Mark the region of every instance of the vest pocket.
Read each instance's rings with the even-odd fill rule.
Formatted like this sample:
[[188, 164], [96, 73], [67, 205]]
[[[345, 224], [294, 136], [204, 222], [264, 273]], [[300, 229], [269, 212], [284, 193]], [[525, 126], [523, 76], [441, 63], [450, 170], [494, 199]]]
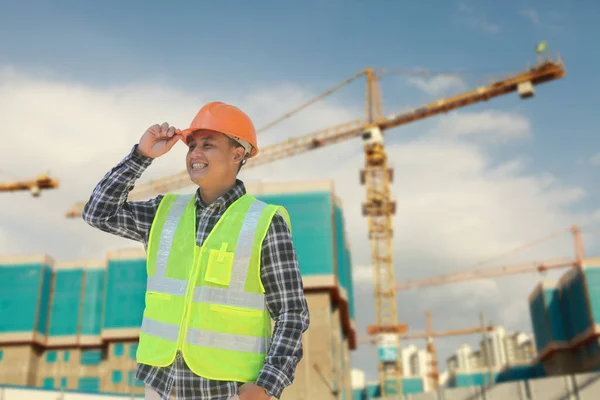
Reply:
[[165, 300], [169, 300], [171, 299], [171, 295], [169, 294], [149, 291], [146, 293], [149, 298], [156, 299]]
[[234, 316], [258, 317], [262, 317], [264, 311], [247, 308], [217, 304], [209, 304], [209, 310], [214, 311], [221, 313], [225, 313]]
[[221, 250], [211, 249], [210, 251], [204, 278], [205, 281], [217, 284], [217, 285], [228, 286], [230, 282], [234, 257], [234, 253]]
[[211, 317], [219, 331], [234, 333], [242, 333], [253, 336], [261, 336], [263, 333], [263, 325], [266, 312], [257, 310], [217, 304], [210, 304], [209, 309]]

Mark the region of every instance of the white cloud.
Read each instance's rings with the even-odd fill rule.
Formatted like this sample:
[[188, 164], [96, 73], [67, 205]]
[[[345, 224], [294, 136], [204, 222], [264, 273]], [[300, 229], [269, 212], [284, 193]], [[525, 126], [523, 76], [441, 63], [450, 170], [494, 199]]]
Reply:
[[532, 8], [519, 10], [519, 14], [530, 22], [535, 26], [544, 28], [553, 32], [564, 32], [565, 28], [565, 19], [566, 15], [565, 13], [547, 9], [540, 11]]
[[464, 2], [461, 2], [457, 5], [458, 9], [458, 20], [463, 23], [470, 25], [475, 28], [488, 33], [498, 33], [500, 30], [500, 26], [497, 24], [492, 22], [481, 12], [476, 11], [474, 8], [468, 5]]
[[450, 75], [439, 75], [431, 78], [412, 78], [408, 79], [408, 82], [428, 94], [434, 96], [441, 96], [453, 91], [459, 90], [463, 91], [466, 89], [466, 85], [463, 79], [458, 76]]
[[600, 166], [600, 153], [598, 153], [596, 154], [590, 158], [590, 163], [595, 166]]
[[537, 25], [540, 23], [540, 19], [539, 15], [537, 11], [533, 9], [525, 9], [520, 11], [520, 15], [521, 15], [530, 20], [533, 24]]
[[353, 281], [357, 284], [361, 284], [368, 283], [372, 282], [373, 276], [372, 267], [369, 265], [353, 265], [352, 276], [353, 274]]
[[[498, 141], [532, 136], [528, 119], [516, 114], [489, 110], [476, 113], [453, 113], [437, 118], [435, 130], [421, 132], [419, 139], [387, 145], [387, 152], [395, 173], [392, 190], [397, 202], [397, 213], [394, 217], [394, 263], [398, 280], [449, 272], [501, 253], [560, 228], [567, 227], [588, 217], [571, 212], [569, 208], [585, 194], [581, 188], [565, 185], [547, 173], [534, 174], [526, 171], [527, 164], [518, 157], [491, 161], [484, 146], [477, 144], [476, 135]], [[0, 71], [0, 109], [4, 110], [3, 129], [11, 134], [8, 146], [0, 146], [4, 169], [24, 179], [49, 170], [61, 179], [60, 190], [43, 192], [40, 198], [33, 198], [27, 193], [4, 194], [0, 199], [2, 228], [5, 232], [0, 238], [1, 252], [47, 253], [57, 259], [103, 256], [108, 248], [130, 247], [136, 244], [94, 230], [81, 221], [64, 219], [64, 213], [74, 202], [87, 199], [93, 188], [106, 172], [125, 156], [147, 127], [157, 122], [167, 121], [179, 127], [187, 125], [200, 105], [216, 97], [212, 93], [191, 94], [165, 87], [143, 84], [112, 88], [97, 88], [74, 83], [43, 80], [6, 69]], [[367, 221], [360, 212], [366, 189], [360, 185], [358, 172], [364, 165], [361, 142], [359, 138], [299, 156], [243, 171], [241, 178], [247, 181], [266, 179], [291, 181], [330, 178], [343, 202], [348, 235], [355, 265], [354, 276], [360, 286], [356, 291], [357, 327], [361, 336], [374, 320]], [[526, 298], [538, 277], [526, 276], [473, 282], [398, 294], [400, 319], [408, 322], [411, 330], [424, 329], [423, 312], [428, 309], [433, 312], [435, 329], [457, 329], [478, 324], [477, 315], [482, 309], [496, 322], [530, 331]], [[328, 101], [311, 108], [259, 136], [263, 145], [340, 122], [361, 118], [362, 111]], [[314, 95], [293, 84], [243, 96], [223, 92], [221, 99], [235, 102], [254, 116], [257, 126], [261, 126]], [[172, 152], [157, 160], [144, 175], [141, 182], [183, 170], [184, 147], [177, 145]], [[535, 257], [547, 258], [572, 254], [570, 237], [564, 236], [523, 254], [526, 260]], [[372, 349], [362, 348], [352, 356], [355, 364], [375, 369]], [[437, 345], [443, 359], [464, 339], [449, 339]]]
[[502, 141], [529, 138], [532, 134], [529, 120], [523, 116], [515, 113], [490, 110], [481, 112], [457, 112], [439, 117], [437, 121], [437, 125], [433, 130], [441, 135], [460, 136], [472, 136], [476, 135], [487, 141]]

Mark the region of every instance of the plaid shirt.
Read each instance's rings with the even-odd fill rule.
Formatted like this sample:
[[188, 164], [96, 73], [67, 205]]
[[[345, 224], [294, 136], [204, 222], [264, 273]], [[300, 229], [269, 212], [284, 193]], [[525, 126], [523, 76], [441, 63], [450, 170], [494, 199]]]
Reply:
[[[276, 214], [263, 243], [261, 261], [261, 278], [265, 289], [266, 305], [275, 325], [271, 343], [264, 366], [255, 383], [265, 389], [269, 395], [279, 398], [284, 388], [292, 383], [296, 366], [303, 355], [301, 337], [309, 325], [309, 313], [294, 247], [287, 225], [282, 217]], [[83, 219], [90, 225], [103, 231], [140, 242], [147, 246], [151, 226], [162, 195], [144, 202], [126, 202], [129, 191], [133, 189], [135, 182], [152, 163], [152, 159], [139, 154], [135, 145], [130, 153], [106, 175], [95, 188], [83, 211]], [[236, 394], [241, 383], [211, 380], [195, 375], [186, 364], [179, 352], [175, 361], [170, 367], [160, 367], [138, 364], [135, 377], [144, 382], [160, 394], [163, 399], [168, 399], [173, 385], [176, 400], [225, 400]], [[230, 205], [246, 193], [245, 185], [238, 179], [235, 186], [209, 206], [204, 205], [197, 189], [196, 196], [197, 218], [197, 245], [201, 246], [216, 223]]]

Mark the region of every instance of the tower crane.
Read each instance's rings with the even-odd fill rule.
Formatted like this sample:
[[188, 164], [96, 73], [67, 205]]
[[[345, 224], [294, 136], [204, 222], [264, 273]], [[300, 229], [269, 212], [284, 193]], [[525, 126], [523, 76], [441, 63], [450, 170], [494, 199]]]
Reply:
[[[467, 335], [472, 334], [489, 332], [494, 330], [495, 326], [488, 324], [486, 327], [482, 326], [460, 329], [441, 331], [434, 331], [433, 326], [431, 312], [426, 310], [426, 330], [423, 332], [409, 332], [399, 335], [399, 340], [427, 339], [427, 352], [430, 356], [430, 361], [427, 375], [432, 383], [433, 387], [433, 391], [437, 391], [439, 387], [439, 372], [437, 358], [437, 351], [433, 339], [439, 337], [446, 337]], [[357, 338], [358, 344], [377, 344], [376, 338], [366, 336]]]
[[[375, 324], [368, 327], [368, 333], [380, 337], [380, 349], [388, 350], [379, 354], [392, 355], [388, 358], [380, 358], [379, 365], [380, 384], [383, 396], [402, 393], [401, 362], [397, 355], [398, 349], [397, 334], [406, 331], [406, 325], [399, 325], [396, 306], [396, 293], [392, 253], [392, 218], [397, 206], [390, 193], [390, 183], [393, 178], [393, 170], [389, 168], [383, 138], [384, 131], [514, 92], [524, 99], [534, 96], [533, 86], [565, 77], [564, 66], [559, 55], [555, 61], [550, 57], [519, 73], [467, 92], [432, 102], [416, 109], [387, 116], [382, 116], [379, 83], [381, 72], [371, 68], [367, 68], [296, 110], [283, 116], [280, 120], [289, 117], [292, 113], [309, 105], [342, 86], [359, 77], [366, 76], [366, 119], [354, 120], [302, 136], [291, 138], [276, 144], [264, 147], [258, 155], [248, 160], [244, 168], [250, 168], [294, 156], [362, 136], [364, 147], [364, 167], [360, 172], [360, 182], [366, 186], [366, 200], [361, 208], [363, 213], [368, 219], [369, 235], [371, 246], [376, 312]], [[186, 170], [179, 173], [141, 185], [129, 193], [128, 200], [143, 200], [154, 195], [186, 187], [192, 184]], [[80, 201], [67, 211], [66, 216], [71, 218], [80, 216], [85, 203]]]
[[[576, 224], [567, 230], [572, 231], [575, 254], [575, 258], [557, 258], [540, 261], [533, 261], [513, 264], [497, 267], [473, 270], [465, 270], [437, 276], [400, 282], [396, 283], [396, 291], [416, 289], [481, 279], [499, 277], [509, 275], [538, 272], [543, 273], [550, 270], [581, 266], [585, 257], [585, 253], [583, 240], [580, 229]], [[564, 230], [560, 230], [543, 239], [547, 240]]]
[[52, 178], [47, 175], [39, 175], [38, 177], [32, 180], [24, 181], [17, 181], [2, 183], [0, 183], [0, 192], [8, 192], [28, 190], [30, 191], [33, 197], [39, 197], [42, 189], [53, 189], [58, 188], [59, 184], [58, 179]]

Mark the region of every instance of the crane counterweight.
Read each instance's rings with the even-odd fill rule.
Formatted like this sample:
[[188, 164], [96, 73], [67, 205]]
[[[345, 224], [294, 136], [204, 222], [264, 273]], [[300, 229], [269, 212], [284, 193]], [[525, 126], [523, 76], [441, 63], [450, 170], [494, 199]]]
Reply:
[[530, 98], [534, 96], [534, 89], [532, 84], [531, 81], [526, 81], [528, 82], [523, 82], [518, 85], [518, 92], [521, 99], [526, 99]]

